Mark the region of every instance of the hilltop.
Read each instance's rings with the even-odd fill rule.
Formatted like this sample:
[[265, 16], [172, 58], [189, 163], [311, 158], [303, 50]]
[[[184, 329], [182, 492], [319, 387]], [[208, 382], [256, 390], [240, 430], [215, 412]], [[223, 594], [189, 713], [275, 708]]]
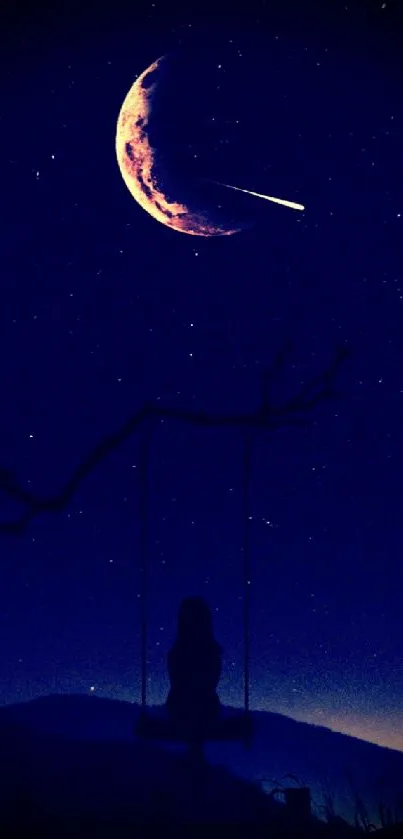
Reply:
[[[403, 754], [274, 713], [253, 711], [255, 734], [251, 748], [245, 751], [241, 744], [216, 744], [207, 746], [206, 755], [210, 764], [200, 785], [205, 784], [204, 797], [196, 795], [186, 759], [179, 750], [136, 741], [133, 729], [140, 709], [135, 704], [85, 695], [54, 695], [0, 708], [0, 731], [2, 758], [2, 809], [10, 797], [24, 793], [36, 810], [50, 812], [55, 819], [68, 812], [70, 820], [96, 817], [112, 824], [117, 812], [123, 821], [132, 819], [133, 813], [159, 812], [180, 821], [263, 822], [279, 823], [284, 815], [284, 806], [268, 797], [257, 782], [264, 777], [279, 780], [288, 772], [295, 775], [311, 788], [314, 806], [320, 804], [322, 782], [327, 781], [334, 797], [336, 811], [346, 818], [352, 818], [351, 795], [344, 773], [350, 771], [367, 806], [371, 818], [376, 821], [374, 784], [382, 776], [386, 781], [388, 795], [395, 802], [403, 776]], [[226, 709], [227, 714], [236, 713], [231, 709]]]

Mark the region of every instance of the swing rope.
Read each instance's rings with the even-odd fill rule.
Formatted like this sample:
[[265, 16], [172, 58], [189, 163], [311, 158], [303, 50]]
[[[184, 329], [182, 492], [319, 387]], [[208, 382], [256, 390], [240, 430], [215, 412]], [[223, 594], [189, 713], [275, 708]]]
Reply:
[[243, 582], [244, 616], [244, 706], [245, 720], [248, 721], [250, 707], [250, 573], [251, 567], [250, 558], [251, 554], [250, 549], [250, 484], [251, 462], [251, 447], [250, 436], [247, 429], [244, 433], [243, 484], [243, 551], [244, 555], [243, 560]]
[[148, 504], [149, 496], [148, 473], [148, 464], [151, 433], [149, 429], [145, 429], [141, 445], [140, 462], [140, 582], [141, 589], [140, 620], [141, 658], [141, 711], [144, 716], [147, 706], [147, 642], [148, 638], [147, 633], [147, 610], [148, 588], [147, 561], [148, 535]]

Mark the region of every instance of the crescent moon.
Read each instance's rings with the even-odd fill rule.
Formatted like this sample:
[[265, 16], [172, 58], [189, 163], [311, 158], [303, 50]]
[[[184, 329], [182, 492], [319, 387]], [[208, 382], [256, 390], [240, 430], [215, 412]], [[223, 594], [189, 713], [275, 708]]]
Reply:
[[122, 177], [131, 194], [142, 208], [155, 219], [173, 230], [192, 235], [208, 237], [230, 235], [242, 231], [241, 227], [229, 227], [222, 224], [214, 224], [207, 214], [179, 202], [172, 202], [167, 199], [158, 180], [156, 161], [156, 151], [150, 144], [148, 133], [149, 120], [153, 104], [153, 100], [158, 84], [158, 75], [165, 56], [162, 56], [147, 68], [135, 81], [126, 96], [119, 112], [116, 135], [116, 155]]

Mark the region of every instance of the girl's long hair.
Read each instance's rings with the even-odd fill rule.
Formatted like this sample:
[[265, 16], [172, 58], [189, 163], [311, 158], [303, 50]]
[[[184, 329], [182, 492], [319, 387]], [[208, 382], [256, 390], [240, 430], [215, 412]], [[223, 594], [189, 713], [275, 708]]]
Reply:
[[200, 597], [188, 597], [183, 600], [180, 606], [178, 617], [178, 621], [177, 638], [178, 642], [188, 643], [194, 641], [200, 641], [212, 644], [216, 644], [214, 636], [211, 611], [207, 603]]

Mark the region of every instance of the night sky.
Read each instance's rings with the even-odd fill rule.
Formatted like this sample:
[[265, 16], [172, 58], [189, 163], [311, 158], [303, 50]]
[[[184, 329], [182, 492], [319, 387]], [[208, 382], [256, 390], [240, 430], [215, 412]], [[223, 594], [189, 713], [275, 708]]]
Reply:
[[[288, 4], [248, 4], [248, 18], [149, 3], [136, 10], [59, 14], [54, 8], [7, 19], [1, 48], [0, 275], [2, 297], [0, 310], [1, 464], [14, 472], [21, 486], [41, 496], [58, 493], [83, 457], [104, 436], [119, 429], [145, 402], [213, 413], [256, 411], [263, 371], [287, 339], [294, 345], [288, 364], [275, 387], [272, 398], [285, 399], [331, 362], [337, 344], [348, 344], [352, 354], [339, 373], [336, 398], [317, 407], [307, 425], [254, 436], [251, 493], [251, 707], [280, 712], [403, 750], [403, 644], [402, 640], [403, 308], [402, 242], [403, 228], [403, 25], [401, 5], [374, 1], [367, 4], [325, 3], [309, 12]], [[139, 437], [137, 433], [86, 478], [63, 512], [37, 516], [20, 536], [0, 535], [1, 703], [9, 703], [52, 692], [88, 692], [136, 701], [140, 698], [139, 593]], [[200, 429], [176, 422], [158, 421], [153, 432], [150, 467], [148, 694], [151, 702], [163, 701], [167, 688], [164, 659], [174, 636], [179, 600], [187, 594], [203, 594], [213, 609], [216, 633], [226, 652], [221, 699], [237, 706], [242, 700], [242, 436], [237, 430]], [[304, 214], [248, 197], [238, 206], [254, 220], [250, 229], [234, 236], [205, 239], [168, 230], [139, 207], [124, 184], [115, 159], [115, 129], [120, 106], [135, 77], [160, 55], [178, 48], [183, 70], [174, 92], [167, 89], [158, 131], [173, 191], [175, 177], [205, 176], [305, 204]], [[18, 517], [20, 508], [1, 496], [2, 521]]]

